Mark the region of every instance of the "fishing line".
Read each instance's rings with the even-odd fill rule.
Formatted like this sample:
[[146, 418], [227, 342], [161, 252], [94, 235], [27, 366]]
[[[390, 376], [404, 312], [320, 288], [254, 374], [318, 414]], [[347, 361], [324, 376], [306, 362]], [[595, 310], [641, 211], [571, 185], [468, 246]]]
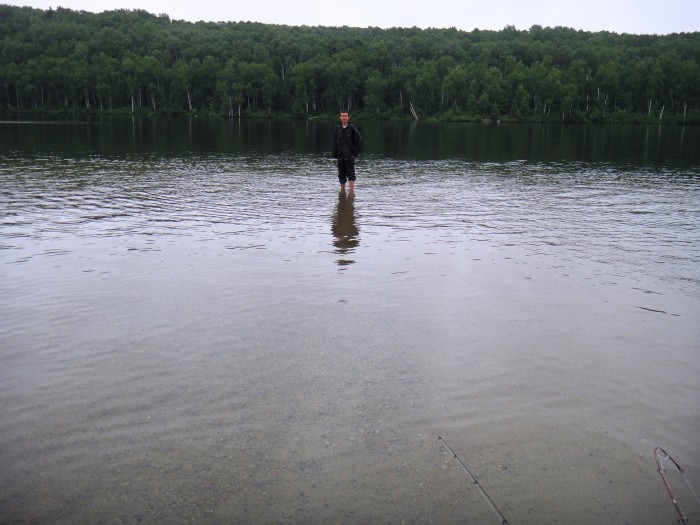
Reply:
[[699, 503], [700, 501], [695, 491], [686, 477], [684, 469], [663, 449], [657, 446], [654, 450], [655, 459], [657, 466], [657, 470], [661, 476], [665, 487], [676, 509], [678, 519], [683, 525], [687, 525], [689, 520], [681, 510], [673, 494], [666, 476], [666, 468], [663, 463], [663, 461], [671, 461], [675, 466], [682, 477]]
[[443, 446], [448, 450], [459, 463], [468, 476], [471, 481], [477, 488], [488, 504], [501, 521], [499, 522], [503, 525], [509, 525], [508, 522], [492, 500], [466, 466], [444, 441], [439, 435], [438, 440], [442, 442]]

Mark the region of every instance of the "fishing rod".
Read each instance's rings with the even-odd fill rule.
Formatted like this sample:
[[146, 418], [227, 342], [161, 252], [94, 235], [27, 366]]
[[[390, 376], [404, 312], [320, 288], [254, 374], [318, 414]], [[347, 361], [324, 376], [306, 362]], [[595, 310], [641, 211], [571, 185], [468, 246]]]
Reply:
[[448, 450], [459, 463], [468, 476], [471, 481], [477, 488], [490, 507], [499, 518], [502, 525], [509, 525], [509, 523], [492, 500], [466, 466], [444, 441], [439, 435], [438, 440], [442, 442], [443, 446]]
[[666, 476], [666, 468], [663, 463], [664, 460], [668, 460], [673, 463], [683, 478], [698, 502], [700, 504], [700, 500], [694, 490], [687, 478], [684, 470], [665, 450], [660, 447], [655, 447], [654, 452], [655, 459], [657, 466], [657, 470], [661, 476], [665, 487], [675, 507], [678, 516], [678, 520], [684, 525], [688, 524], [689, 520], [681, 510], [673, 494]]

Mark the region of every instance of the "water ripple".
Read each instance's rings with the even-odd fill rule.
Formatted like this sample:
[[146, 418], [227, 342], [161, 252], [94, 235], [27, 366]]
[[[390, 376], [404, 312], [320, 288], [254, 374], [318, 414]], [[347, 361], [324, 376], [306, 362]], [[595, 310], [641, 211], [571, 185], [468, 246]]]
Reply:
[[[505, 245], [514, 243], [537, 251], [550, 246], [563, 247], [577, 257], [607, 262], [626, 272], [645, 271], [686, 288], [690, 282], [697, 294], [698, 287], [700, 187], [693, 173], [645, 170], [628, 171], [581, 163], [473, 163], [456, 160], [428, 161], [403, 161], [368, 155], [360, 165], [359, 197], [356, 206], [357, 220], [365, 227], [384, 227], [395, 232], [420, 229], [451, 232], [471, 238], [482, 236]], [[329, 191], [336, 185], [333, 163], [319, 156], [273, 156], [243, 155], [234, 159], [214, 155], [194, 158], [147, 159], [14, 159], [1, 170], [3, 214], [0, 218], [0, 241], [6, 248], [26, 248], [26, 243], [98, 238], [191, 236], [253, 236], [274, 230], [297, 229], [327, 220]], [[76, 248], [52, 248], [51, 254], [67, 254]]]

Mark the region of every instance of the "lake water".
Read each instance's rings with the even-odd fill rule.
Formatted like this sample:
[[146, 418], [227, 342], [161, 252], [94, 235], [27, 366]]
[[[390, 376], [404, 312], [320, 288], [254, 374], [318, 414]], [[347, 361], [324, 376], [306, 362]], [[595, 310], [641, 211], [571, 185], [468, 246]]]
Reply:
[[[676, 524], [675, 511], [656, 468], [652, 449], [660, 445], [680, 463], [696, 492], [700, 481], [700, 128], [680, 127], [500, 126], [356, 122], [366, 139], [354, 195], [340, 193], [329, 143], [333, 122], [108, 119], [76, 122], [1, 122], [0, 131], [0, 523], [499, 523], [496, 517], [437, 437], [441, 436], [469, 468], [511, 524]], [[700, 520], [700, 506], [676, 471], [668, 469], [669, 481], [681, 508], [694, 521]]]

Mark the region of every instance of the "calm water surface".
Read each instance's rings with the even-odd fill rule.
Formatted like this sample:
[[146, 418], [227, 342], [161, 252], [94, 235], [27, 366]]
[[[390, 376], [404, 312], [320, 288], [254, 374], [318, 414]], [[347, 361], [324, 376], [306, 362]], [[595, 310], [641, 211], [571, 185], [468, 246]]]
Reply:
[[[0, 123], [0, 523], [496, 523], [497, 519], [436, 437], [441, 436], [469, 467], [511, 523], [676, 523], [675, 513], [654, 463], [653, 448], [661, 445], [683, 466], [696, 491], [700, 484], [700, 189], [700, 129], [662, 127], [541, 127], [357, 123], [367, 139], [355, 195], [339, 194], [328, 138], [332, 122], [114, 120]], [[700, 506], [675, 471], [668, 476], [680, 505], [692, 521], [700, 519]]]

